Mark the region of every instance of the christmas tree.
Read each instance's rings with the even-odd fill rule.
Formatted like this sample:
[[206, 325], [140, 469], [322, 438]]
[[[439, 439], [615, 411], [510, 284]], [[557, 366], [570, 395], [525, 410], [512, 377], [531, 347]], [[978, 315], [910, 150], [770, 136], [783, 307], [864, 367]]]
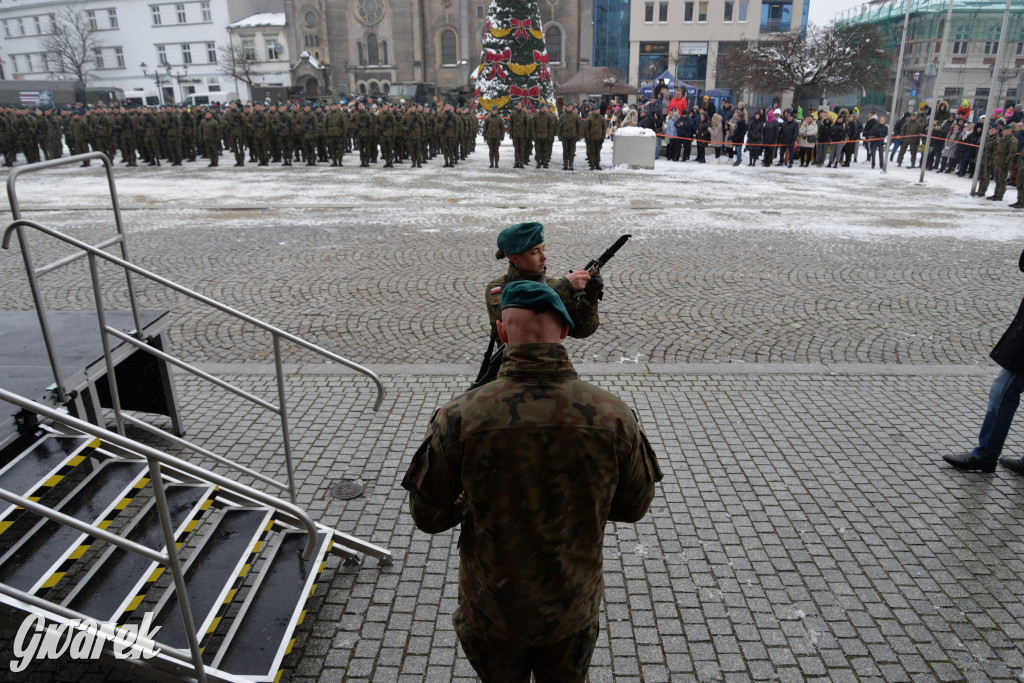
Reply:
[[495, 106], [503, 116], [513, 109], [520, 100], [528, 110], [536, 110], [542, 103], [554, 106], [552, 80], [538, 5], [535, 0], [491, 0], [485, 25], [481, 63], [477, 70], [477, 86], [474, 92], [478, 114], [486, 114]]

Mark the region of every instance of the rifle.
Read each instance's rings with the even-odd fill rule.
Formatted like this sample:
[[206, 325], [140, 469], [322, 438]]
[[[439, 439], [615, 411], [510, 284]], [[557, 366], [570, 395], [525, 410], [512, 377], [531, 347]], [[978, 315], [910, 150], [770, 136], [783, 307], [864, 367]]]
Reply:
[[[504, 344], [498, 342], [498, 337], [495, 327], [492, 327], [488, 347], [482, 360], [476, 379], [472, 383], [469, 389], [475, 389], [495, 379], [503, 361], [504, 351]], [[593, 274], [607, 263], [628, 240], [632, 235], [626, 234], [619, 237], [616, 242], [597, 258], [588, 262], [584, 269]]]

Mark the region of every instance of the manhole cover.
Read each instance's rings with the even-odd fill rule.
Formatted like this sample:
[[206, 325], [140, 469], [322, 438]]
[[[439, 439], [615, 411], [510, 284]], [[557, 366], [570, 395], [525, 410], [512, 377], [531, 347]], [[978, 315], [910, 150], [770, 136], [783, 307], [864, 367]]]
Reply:
[[361, 495], [364, 491], [364, 482], [361, 480], [343, 480], [340, 484], [336, 485], [332, 490], [332, 496], [337, 499], [344, 500], [351, 500]]

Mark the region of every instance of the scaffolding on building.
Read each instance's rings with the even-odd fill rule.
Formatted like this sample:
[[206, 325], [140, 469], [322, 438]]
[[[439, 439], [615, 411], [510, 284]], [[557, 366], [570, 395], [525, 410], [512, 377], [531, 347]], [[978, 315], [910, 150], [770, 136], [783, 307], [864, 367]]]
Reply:
[[[942, 71], [942, 83], [936, 83], [942, 39], [950, 0], [876, 0], [844, 13], [837, 18], [837, 23], [867, 23], [877, 26], [884, 38], [886, 53], [898, 54], [907, 2], [910, 11], [900, 101], [892, 105], [892, 86], [895, 80], [895, 59], [887, 92], [863, 92], [862, 104], [880, 106], [890, 111], [904, 111], [922, 101], [936, 96], [947, 101], [954, 111], [965, 99], [978, 114], [1002, 106], [1007, 100], [1020, 101], [1024, 92], [1024, 0], [1011, 0], [1010, 13], [1005, 39], [1009, 41], [1002, 65], [995, 65], [1006, 1], [978, 0], [953, 0], [950, 41]], [[995, 68], [999, 68], [996, 93], [990, 92]]]

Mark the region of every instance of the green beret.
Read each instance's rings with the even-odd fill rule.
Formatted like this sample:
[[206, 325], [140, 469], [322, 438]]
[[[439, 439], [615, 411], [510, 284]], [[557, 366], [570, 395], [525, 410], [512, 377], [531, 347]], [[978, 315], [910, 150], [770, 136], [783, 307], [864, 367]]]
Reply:
[[543, 225], [536, 222], [527, 222], [514, 225], [502, 231], [497, 238], [497, 248], [507, 255], [522, 253], [535, 246], [544, 242]]
[[530, 310], [536, 313], [552, 310], [559, 314], [569, 326], [570, 330], [574, 327], [572, 320], [557, 293], [550, 287], [543, 283], [530, 280], [519, 280], [506, 285], [502, 291], [501, 298], [501, 308], [521, 308]]

